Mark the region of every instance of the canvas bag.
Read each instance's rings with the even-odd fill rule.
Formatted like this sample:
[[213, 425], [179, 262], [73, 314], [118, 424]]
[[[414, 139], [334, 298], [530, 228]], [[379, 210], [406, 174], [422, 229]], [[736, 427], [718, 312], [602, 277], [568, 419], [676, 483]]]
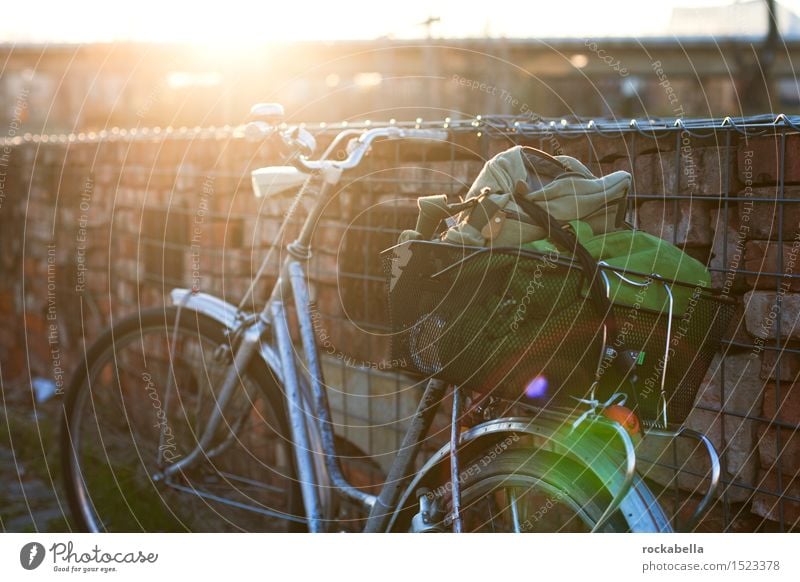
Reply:
[[403, 232], [399, 242], [410, 240], [429, 240], [440, 221], [457, 214], [456, 224], [451, 226], [441, 239], [445, 242], [470, 246], [517, 246], [546, 237], [547, 233], [514, 201], [514, 193], [523, 190], [526, 199], [535, 203], [556, 219], [563, 222], [578, 220], [584, 221], [598, 234], [614, 231], [623, 227], [626, 207], [626, 199], [632, 179], [628, 172], [618, 171], [603, 177], [594, 176], [586, 166], [576, 159], [568, 156], [552, 156], [540, 150], [525, 146], [516, 146], [496, 155], [486, 163], [469, 190], [465, 202], [449, 204], [445, 195], [424, 197], [419, 200], [420, 213], [416, 230]]

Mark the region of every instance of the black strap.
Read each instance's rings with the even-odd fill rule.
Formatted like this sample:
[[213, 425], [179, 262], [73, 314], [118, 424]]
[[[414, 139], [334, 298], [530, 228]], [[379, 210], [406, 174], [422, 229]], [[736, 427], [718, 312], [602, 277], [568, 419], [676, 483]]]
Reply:
[[488, 196], [482, 198], [472, 209], [467, 220], [467, 224], [469, 224], [480, 231], [488, 224], [491, 219], [501, 208], [492, 200]]
[[525, 198], [521, 191], [514, 194], [515, 202], [542, 228], [547, 232], [547, 236], [556, 244], [571, 251], [574, 257], [580, 265], [584, 274], [589, 280], [589, 296], [595, 305], [606, 326], [609, 340], [615, 337], [617, 328], [611, 304], [607, 296], [597, 263], [588, 251], [571, 232], [565, 229], [563, 224], [535, 203]]

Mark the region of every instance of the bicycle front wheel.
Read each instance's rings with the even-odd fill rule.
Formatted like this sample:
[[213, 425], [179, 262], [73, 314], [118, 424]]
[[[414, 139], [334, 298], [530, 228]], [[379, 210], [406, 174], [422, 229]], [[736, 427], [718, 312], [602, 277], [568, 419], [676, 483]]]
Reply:
[[283, 531], [304, 521], [294, 473], [291, 446], [281, 395], [266, 365], [257, 357], [247, 370], [241, 371], [234, 397], [229, 402], [213, 440], [196, 461], [167, 479], [152, 478], [193, 451], [217, 402], [216, 397], [231, 361], [231, 347], [221, 324], [201, 314], [185, 309], [176, 328], [176, 309], [171, 307], [145, 311], [126, 319], [106, 332], [91, 348], [81, 369], [74, 376], [67, 391], [62, 429], [62, 457], [67, 495], [78, 529], [90, 531]]

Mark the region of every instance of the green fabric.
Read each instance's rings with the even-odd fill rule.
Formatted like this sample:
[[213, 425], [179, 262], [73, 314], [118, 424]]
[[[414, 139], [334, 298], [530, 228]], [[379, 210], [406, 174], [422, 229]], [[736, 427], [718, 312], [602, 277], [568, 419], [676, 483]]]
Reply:
[[[570, 224], [578, 239], [596, 261], [602, 261], [611, 266], [631, 271], [658, 275], [667, 279], [684, 282], [690, 286], [670, 285], [673, 296], [673, 315], [683, 314], [689, 306], [697, 286], [704, 288], [710, 287], [711, 281], [709, 272], [703, 264], [666, 241], [642, 231], [631, 230], [619, 231], [595, 236], [587, 223], [573, 220]], [[610, 284], [610, 298], [613, 303], [667, 312], [669, 305], [669, 296], [663, 285], [658, 280], [645, 287], [637, 287], [626, 282], [607, 270]], [[523, 244], [523, 248], [545, 253], [559, 251], [551, 241], [544, 239]], [[644, 284], [648, 278], [629, 275], [625, 275], [628, 279]]]

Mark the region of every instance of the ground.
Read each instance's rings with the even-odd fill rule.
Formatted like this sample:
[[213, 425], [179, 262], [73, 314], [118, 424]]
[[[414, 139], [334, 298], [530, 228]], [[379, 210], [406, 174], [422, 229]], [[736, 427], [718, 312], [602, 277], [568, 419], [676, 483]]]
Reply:
[[0, 418], [0, 481], [3, 485], [0, 489], [0, 530], [7, 532], [58, 532], [69, 531], [68, 512], [60, 481], [61, 477], [58, 447], [58, 421], [61, 409], [61, 400], [57, 397], [43, 404], [34, 405], [29, 391], [19, 386], [9, 386], [6, 382], [3, 386], [3, 409]]

